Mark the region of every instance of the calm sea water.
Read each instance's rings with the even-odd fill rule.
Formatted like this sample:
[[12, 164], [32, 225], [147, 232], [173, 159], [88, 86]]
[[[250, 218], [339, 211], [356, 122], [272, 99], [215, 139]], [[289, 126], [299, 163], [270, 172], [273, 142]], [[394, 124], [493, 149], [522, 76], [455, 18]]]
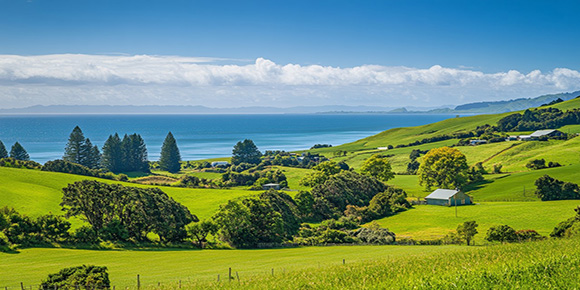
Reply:
[[235, 142], [245, 139], [252, 139], [261, 151], [268, 150], [283, 150], [288, 151], [306, 149], [317, 143], [337, 145], [357, 140], [391, 128], [422, 125], [454, 117], [454, 115], [403, 115], [343, 114], [330, 115], [319, 115], [54, 115], [0, 116], [0, 139], [9, 150], [16, 141], [20, 142], [28, 152], [32, 160], [42, 163], [47, 161], [61, 158], [70, 133], [77, 124], [92, 142], [101, 148], [108, 136], [116, 132], [121, 135], [136, 133], [140, 134], [146, 142], [150, 160], [158, 160], [161, 145], [166, 135], [170, 131], [175, 135], [183, 160], [193, 160], [229, 156]]

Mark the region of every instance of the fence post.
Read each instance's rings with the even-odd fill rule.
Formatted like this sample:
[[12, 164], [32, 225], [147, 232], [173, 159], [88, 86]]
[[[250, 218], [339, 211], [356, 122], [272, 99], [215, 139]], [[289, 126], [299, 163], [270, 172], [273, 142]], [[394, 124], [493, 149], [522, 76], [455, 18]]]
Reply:
[[24, 290], [23, 282], [20, 282], [21, 288], [21, 290]]
[[182, 286], [182, 283], [180, 279], [179, 281], [179, 288], [183, 287]]
[[345, 263], [345, 259], [343, 259], [343, 266]]
[[272, 268], [271, 273], [273, 277], [274, 275], [274, 268]]
[[236, 272], [236, 276], [239, 283], [240, 282], [240, 278], [239, 277], [238, 272]]
[[228, 275], [229, 279], [228, 279], [231, 283], [232, 278], [233, 280], [232, 274], [232, 270], [230, 266], [229, 271], [229, 277]]
[[140, 276], [141, 275], [137, 274], [137, 289], [140, 289], [141, 286], [140, 281]]

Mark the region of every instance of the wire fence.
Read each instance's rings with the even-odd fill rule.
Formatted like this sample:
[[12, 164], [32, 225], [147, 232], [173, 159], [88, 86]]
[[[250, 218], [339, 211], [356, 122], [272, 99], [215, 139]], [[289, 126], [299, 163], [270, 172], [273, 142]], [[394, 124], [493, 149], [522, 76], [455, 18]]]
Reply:
[[[232, 283], [246, 283], [262, 279], [266, 277], [278, 277], [291, 273], [285, 267], [277, 268], [273, 267], [260, 271], [253, 270], [249, 271], [241, 269], [229, 268], [220, 273], [210, 274], [205, 273], [195, 276], [183, 277], [179, 278], [175, 277], [168, 278], [162, 277], [158, 274], [147, 275], [135, 274], [134, 278], [126, 279], [112, 279], [111, 283], [109, 288], [90, 285], [74, 285], [73, 289], [80, 290], [127, 290], [172, 289], [191, 289], [203, 287], [207, 287], [209, 285], [216, 286], [236, 285]], [[18, 285], [14, 285], [0, 286], [0, 290], [57, 290], [62, 288], [54, 287], [43, 288], [39, 281], [30, 282], [22, 282]], [[330, 263], [318, 263], [317, 267], [336, 266], [346, 264], [346, 258], [336, 262]], [[310, 265], [311, 268], [316, 268], [317, 265]], [[358, 260], [355, 262], [364, 262], [365, 260]]]

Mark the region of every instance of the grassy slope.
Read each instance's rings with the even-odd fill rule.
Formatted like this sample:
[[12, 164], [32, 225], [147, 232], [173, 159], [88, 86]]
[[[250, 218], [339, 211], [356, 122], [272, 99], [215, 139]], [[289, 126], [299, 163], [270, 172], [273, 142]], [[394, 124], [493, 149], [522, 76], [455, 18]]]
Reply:
[[575, 214], [573, 209], [580, 204], [579, 200], [567, 200], [569, 201], [531, 202], [484, 202], [471, 206], [457, 206], [458, 217], [455, 217], [455, 207], [451, 207], [427, 205], [419, 205], [409, 210], [390, 217], [384, 218], [377, 221], [381, 226], [386, 227], [393, 231], [400, 237], [408, 237], [416, 239], [430, 239], [439, 238], [456, 229], [457, 225], [465, 221], [474, 220], [479, 224], [478, 229], [479, 233], [476, 237], [476, 241], [482, 242], [489, 227], [495, 225], [506, 224], [511, 226], [517, 230], [522, 229], [533, 229], [544, 235], [549, 234], [558, 223], [571, 217]]
[[[86, 179], [96, 179], [87, 177], [60, 173], [36, 171], [36, 170], [17, 169], [0, 167], [0, 207], [5, 206], [13, 207], [22, 213], [34, 216], [38, 216], [49, 212], [60, 213], [60, 203], [62, 195], [61, 189], [69, 183]], [[210, 216], [218, 209], [219, 205], [225, 203], [231, 199], [256, 193], [253, 191], [231, 189], [199, 189], [164, 187], [159, 187], [176, 200], [189, 208], [191, 212], [201, 218], [205, 218]], [[149, 187], [131, 183], [124, 184], [130, 186]], [[103, 182], [114, 183], [119, 183], [111, 180], [99, 180]]]
[[[85, 263], [108, 266], [112, 283], [117, 289], [127, 287], [136, 288], [136, 276], [140, 273], [142, 286], [146, 289], [163, 289], [177, 289], [180, 279], [185, 289], [208, 289], [212, 288], [241, 289], [506, 289], [510, 288], [527, 289], [577, 289], [580, 285], [580, 239], [576, 238], [490, 246], [485, 247], [447, 246], [362, 246], [316, 247], [270, 250], [178, 251], [95, 251], [56, 249], [27, 249], [18, 254], [0, 254], [0, 274], [8, 273], [12, 275], [0, 275], [0, 287], [19, 288], [22, 281], [25, 287], [38, 283], [49, 274], [67, 266]], [[233, 275], [239, 274], [240, 281], [227, 282], [228, 267], [232, 267]], [[218, 273], [221, 277], [221, 282], [215, 282]]]
[[481, 115], [449, 119], [434, 123], [415, 127], [397, 128], [391, 129], [375, 135], [350, 143], [329, 148], [313, 150], [315, 152], [333, 152], [339, 150], [356, 151], [374, 149], [378, 147], [383, 147], [389, 145], [395, 146], [401, 144], [407, 144], [422, 139], [460, 131], [472, 130], [481, 125], [488, 124], [495, 124], [500, 119], [509, 114], [508, 112], [503, 114]]
[[0, 287], [17, 287], [21, 281], [26, 285], [37, 284], [49, 274], [56, 272], [62, 268], [74, 265], [90, 264], [108, 266], [112, 283], [118, 288], [130, 286], [135, 287], [137, 274], [141, 275], [142, 285], [152, 286], [160, 282], [176, 282], [180, 280], [205, 280], [216, 279], [219, 273], [224, 281], [230, 267], [243, 278], [253, 275], [270, 273], [273, 267], [276, 273], [280, 273], [284, 270], [313, 269], [321, 266], [338, 265], [345, 259], [348, 263], [390, 258], [432, 254], [440, 251], [451, 252], [465, 249], [461, 247], [453, 246], [432, 247], [426, 246], [411, 247], [407, 246], [337, 246], [333, 247], [314, 247], [279, 249], [247, 250], [199, 250], [105, 251], [62, 249], [26, 249], [17, 254], [0, 253]]

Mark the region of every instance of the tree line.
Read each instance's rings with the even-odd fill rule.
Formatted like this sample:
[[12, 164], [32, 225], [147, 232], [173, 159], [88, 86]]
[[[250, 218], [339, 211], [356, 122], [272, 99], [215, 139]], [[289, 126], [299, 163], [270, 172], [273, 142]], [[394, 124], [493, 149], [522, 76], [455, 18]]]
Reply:
[[0, 143], [0, 159], [5, 158], [13, 158], [17, 160], [24, 161], [29, 161], [30, 159], [29, 155], [22, 145], [18, 142], [14, 142], [16, 143], [12, 145], [10, 152], [8, 152], [5, 146], [1, 140]]
[[[125, 134], [122, 139], [117, 133], [109, 135], [102, 148], [102, 154], [99, 150], [97, 146], [92, 144], [89, 138], [85, 138], [83, 132], [77, 125], [70, 134], [62, 160], [69, 162], [82, 165], [90, 169], [104, 169], [115, 173], [136, 171], [145, 172], [149, 172], [149, 164], [147, 148], [144, 140], [138, 133], [130, 134]], [[164, 141], [159, 162], [161, 169], [173, 172], [179, 171], [181, 158], [174, 136], [170, 131]]]

